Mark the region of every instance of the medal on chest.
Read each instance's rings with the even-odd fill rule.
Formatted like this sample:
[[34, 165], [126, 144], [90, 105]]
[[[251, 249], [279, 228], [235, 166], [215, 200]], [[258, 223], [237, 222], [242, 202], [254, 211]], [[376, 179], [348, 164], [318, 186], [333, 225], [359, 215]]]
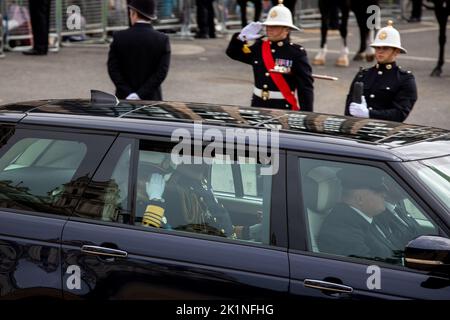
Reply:
[[272, 72], [284, 74], [291, 74], [291, 69], [293, 62], [292, 60], [286, 59], [281, 59], [277, 58], [276, 60], [275, 58], [275, 64], [274, 68], [269, 71]]

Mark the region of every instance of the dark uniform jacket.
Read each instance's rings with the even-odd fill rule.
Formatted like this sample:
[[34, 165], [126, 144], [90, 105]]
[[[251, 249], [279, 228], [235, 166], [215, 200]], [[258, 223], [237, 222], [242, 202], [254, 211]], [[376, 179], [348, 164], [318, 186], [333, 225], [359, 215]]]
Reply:
[[[301, 46], [290, 42], [288, 38], [285, 40], [271, 43], [272, 54], [275, 61], [277, 59], [288, 63], [292, 62], [291, 70], [291, 74], [282, 74], [293, 93], [297, 89], [299, 107], [301, 111], [313, 111], [313, 85], [312, 70], [307, 57], [305, 49]], [[249, 47], [251, 51], [250, 53], [244, 53], [242, 49], [245, 43], [237, 38], [239, 32], [233, 35], [228, 47], [226, 53], [230, 58], [252, 65], [254, 75], [255, 87], [261, 90], [274, 91], [279, 91], [265, 66], [262, 56], [262, 45], [263, 41], [260, 39], [256, 40], [254, 44]], [[265, 100], [261, 97], [253, 94], [251, 106], [261, 107], [289, 109], [292, 108], [285, 99], [271, 99]]]
[[364, 83], [364, 94], [369, 111], [369, 118], [388, 120], [402, 122], [406, 119], [413, 107], [417, 99], [417, 91], [415, 79], [411, 72], [404, 70], [395, 63], [387, 64], [378, 64], [370, 68], [360, 70], [352, 82], [346, 103], [345, 114], [350, 115], [349, 110], [349, 106], [352, 101], [354, 84], [356, 81]]
[[[166, 229], [172, 229], [228, 237], [233, 237], [234, 233], [233, 226], [228, 212], [223, 205], [217, 201], [212, 190], [205, 181], [197, 179], [187, 175], [183, 172], [175, 171], [167, 182], [162, 195], [162, 200], [150, 200], [140, 192], [140, 195], [146, 197], [139, 199], [138, 193], [137, 212], [143, 215], [146, 207], [153, 205], [161, 208], [164, 212], [165, 221], [159, 221], [159, 217], [153, 216], [153, 220], [154, 224], [149, 225], [160, 227]], [[157, 173], [163, 174], [161, 171]]]
[[126, 30], [114, 33], [114, 38], [110, 48], [108, 62], [108, 71], [110, 76], [116, 87], [116, 94], [119, 99], [125, 99], [130, 93], [137, 93], [140, 98], [144, 100], [162, 100], [161, 85], [168, 73], [170, 61], [170, 45], [168, 36], [160, 32], [154, 30], [150, 24], [142, 23], [136, 23], [135, 25]]
[[352, 208], [346, 204], [338, 204], [325, 219], [319, 233], [318, 244], [320, 252], [335, 254], [345, 256], [359, 257], [363, 258], [379, 260], [397, 261], [399, 248], [396, 248], [394, 244], [384, 237], [376, 228], [374, 224], [371, 224]]
[[215, 197], [211, 188], [207, 185], [206, 181], [199, 181], [176, 171], [169, 180], [167, 184], [163, 196], [166, 202], [167, 220], [173, 229], [214, 235], [228, 237], [233, 236], [234, 231], [232, 223], [228, 212], [223, 205], [219, 203]]

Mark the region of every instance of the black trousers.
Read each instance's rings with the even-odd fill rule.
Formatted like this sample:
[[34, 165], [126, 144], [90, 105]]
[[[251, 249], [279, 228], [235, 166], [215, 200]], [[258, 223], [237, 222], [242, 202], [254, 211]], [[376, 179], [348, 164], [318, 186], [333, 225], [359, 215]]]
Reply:
[[422, 15], [422, 0], [412, 0], [412, 10], [411, 17], [414, 18], [418, 18], [420, 19]]
[[249, 1], [254, 3], [255, 12], [254, 19], [255, 22], [259, 20], [261, 15], [262, 7], [262, 0], [236, 0], [239, 5], [241, 9], [241, 24], [244, 28], [247, 24], [247, 9], [246, 11], [247, 6], [247, 2]]
[[48, 49], [48, 39], [50, 19], [50, 10], [51, 0], [30, 0], [29, 3], [30, 15], [33, 34], [34, 48], [37, 51], [47, 53]]
[[215, 30], [214, 17], [215, 17], [213, 5], [213, 0], [196, 0], [197, 14], [197, 24], [199, 29], [198, 33], [202, 35], [207, 35], [211, 37], [215, 37]]
[[350, 3], [350, 9], [354, 12], [357, 22], [359, 28], [360, 36], [360, 48], [358, 53], [364, 52], [367, 47], [367, 39], [370, 31], [367, 26], [367, 21], [370, 15], [367, 11], [367, 8], [371, 5], [378, 5], [378, 0], [352, 0]]

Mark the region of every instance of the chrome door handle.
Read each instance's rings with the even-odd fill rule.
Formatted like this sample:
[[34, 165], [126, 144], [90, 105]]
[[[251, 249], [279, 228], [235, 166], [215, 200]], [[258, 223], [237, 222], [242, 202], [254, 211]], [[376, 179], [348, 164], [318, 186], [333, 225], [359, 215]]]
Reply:
[[126, 258], [128, 254], [126, 251], [104, 247], [99, 246], [83, 245], [81, 249], [82, 252], [84, 253], [110, 257]]
[[322, 290], [331, 292], [340, 293], [351, 293], [353, 292], [353, 288], [348, 286], [343, 285], [324, 281], [308, 279], [304, 279], [304, 286], [310, 288]]

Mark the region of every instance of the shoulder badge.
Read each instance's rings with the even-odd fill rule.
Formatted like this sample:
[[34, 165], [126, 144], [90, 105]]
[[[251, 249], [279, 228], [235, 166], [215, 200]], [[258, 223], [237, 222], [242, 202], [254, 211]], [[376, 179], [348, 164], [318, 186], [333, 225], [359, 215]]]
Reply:
[[248, 54], [251, 53], [251, 49], [249, 47], [247, 43], [245, 43], [242, 48], [242, 50], [244, 54]]
[[399, 67], [398, 69], [401, 74], [406, 74], [404, 75], [408, 74], [412, 74], [412, 71], [408, 70], [406, 70], [402, 68]]

